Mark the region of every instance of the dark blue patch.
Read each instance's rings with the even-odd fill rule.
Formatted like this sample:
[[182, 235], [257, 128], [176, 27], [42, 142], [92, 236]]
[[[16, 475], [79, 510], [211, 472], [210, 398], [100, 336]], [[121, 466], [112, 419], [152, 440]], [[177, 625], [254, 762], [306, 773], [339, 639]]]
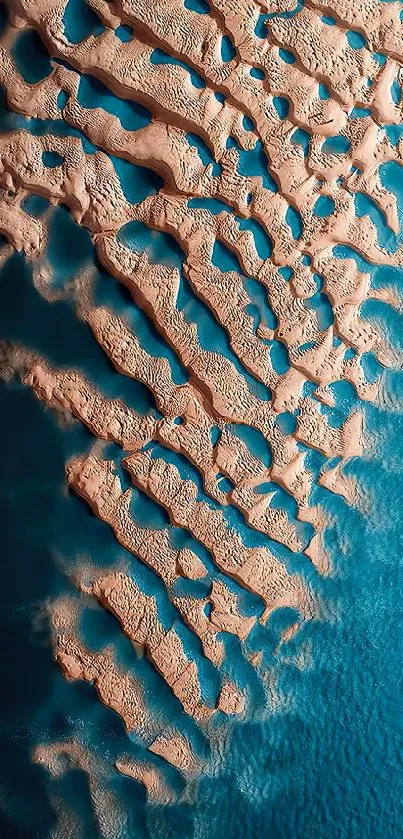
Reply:
[[184, 5], [187, 10], [193, 11], [199, 14], [209, 14], [210, 10], [210, 7], [206, 0], [184, 0]]
[[335, 207], [335, 203], [333, 199], [326, 195], [321, 195], [315, 203], [314, 208], [314, 215], [320, 218], [326, 218], [331, 215], [334, 211]]
[[79, 43], [90, 36], [98, 36], [106, 30], [97, 15], [85, 0], [68, 0], [63, 16], [64, 34], [71, 43], [75, 44]]
[[322, 152], [326, 153], [339, 154], [345, 154], [350, 150], [351, 143], [346, 136], [340, 135], [336, 135], [327, 137], [325, 141], [322, 146]]
[[265, 79], [265, 73], [261, 68], [253, 67], [250, 70], [250, 75], [254, 78], [261, 80]]
[[273, 99], [273, 104], [280, 119], [284, 119], [288, 116], [290, 105], [288, 100], [284, 97], [275, 96]]
[[286, 63], [289, 64], [293, 64], [296, 62], [296, 58], [291, 51], [281, 48], [279, 51], [280, 58]]
[[366, 39], [360, 32], [352, 30], [346, 33], [347, 40], [350, 47], [356, 50], [362, 49], [364, 47], [368, 46]]
[[123, 42], [130, 42], [133, 38], [133, 28], [127, 25], [120, 25], [115, 31], [115, 35]]
[[221, 60], [224, 62], [229, 62], [235, 58], [236, 54], [236, 49], [231, 39], [228, 35], [224, 35], [221, 40]]
[[301, 215], [297, 209], [291, 205], [290, 205], [287, 210], [285, 218], [286, 222], [289, 226], [294, 240], [298, 240], [302, 237], [303, 229], [303, 223]]
[[58, 153], [54, 151], [42, 151], [42, 161], [45, 166], [49, 168], [55, 168], [63, 164], [64, 160], [63, 156]]
[[52, 67], [50, 57], [48, 52], [40, 37], [34, 29], [27, 29], [19, 33], [11, 49], [11, 54], [13, 57], [17, 68], [24, 80], [29, 84], [37, 84], [52, 73]]

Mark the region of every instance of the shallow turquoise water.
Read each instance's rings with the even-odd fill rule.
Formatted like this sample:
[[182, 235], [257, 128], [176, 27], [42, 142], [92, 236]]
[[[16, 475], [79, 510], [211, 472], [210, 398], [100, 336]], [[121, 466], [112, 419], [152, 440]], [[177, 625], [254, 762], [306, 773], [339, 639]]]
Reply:
[[[156, 597], [160, 619], [168, 627], [174, 623], [187, 651], [197, 661], [204, 701], [214, 703], [218, 688], [216, 673], [202, 655], [199, 641], [184, 624], [158, 576], [118, 545], [107, 525], [98, 520], [77, 497], [65, 491], [65, 463], [72, 455], [90, 451], [94, 437], [77, 423], [64, 427], [21, 383], [1, 383], [0, 511], [3, 570], [0, 603], [2, 673], [0, 743], [2, 760], [0, 834], [7, 839], [51, 839], [56, 828], [55, 793], [79, 815], [87, 839], [104, 836], [94, 815], [87, 774], [73, 769], [56, 781], [31, 761], [31, 750], [38, 744], [75, 737], [107, 764], [107, 787], [114, 792], [127, 817], [118, 839], [257, 839], [263, 837], [294, 839], [397, 839], [402, 835], [403, 753], [402, 679], [403, 640], [401, 499], [403, 490], [403, 373], [399, 370], [385, 375], [381, 406], [364, 406], [368, 453], [345, 467], [359, 482], [362, 510], [350, 507], [338, 496], [316, 487], [313, 499], [330, 514], [325, 538], [334, 574], [321, 580], [303, 554], [294, 555], [250, 529], [235, 508], [228, 509], [228, 520], [241, 534], [245, 544], [268, 544], [294, 570], [302, 572], [322, 606], [323, 618], [309, 623], [276, 655], [280, 632], [294, 619], [289, 609], [277, 612], [265, 627], [257, 626], [248, 638], [247, 651], [264, 650], [263, 664], [276, 676], [277, 710], [267, 716], [263, 684], [235, 638], [224, 634], [225, 658], [222, 671], [246, 692], [249, 722], [229, 724], [222, 760], [211, 755], [208, 739], [188, 716], [146, 658], [138, 658], [113, 617], [88, 599], [80, 622], [83, 641], [96, 650], [113, 643], [119, 664], [142, 682], [155, 733], [172, 723], [188, 736], [195, 754], [208, 761], [206, 774], [191, 785], [181, 802], [168, 806], [148, 804], [142, 786], [115, 773], [112, 763], [123, 754], [145, 758], [144, 743], [126, 733], [121, 719], [99, 702], [91, 685], [66, 681], [53, 662], [49, 628], [42, 604], [52, 597], [76, 592], [66, 573], [85, 561], [104, 570], [123, 558], [141, 589]], [[116, 373], [77, 313], [72, 298], [48, 303], [35, 290], [29, 268], [21, 255], [14, 255], [0, 271], [0, 338], [41, 353], [54, 365], [79, 369], [109, 397], [120, 397], [142, 413], [157, 412], [149, 389]], [[225, 333], [205, 304], [196, 298], [182, 272], [183, 254], [170, 237], [131, 225], [120, 233], [135, 250], [147, 248], [151, 260], [175, 266], [181, 271], [179, 305], [188, 320], [196, 322], [202, 346], [229, 357], [262, 399], [270, 396], [236, 360]], [[54, 290], [64, 290], [79, 271], [96, 263], [89, 234], [74, 223], [64, 206], [50, 210], [48, 255]], [[95, 301], [124, 316], [148, 352], [168, 358], [176, 383], [188, 380], [182, 364], [120, 284], [96, 265]], [[86, 107], [101, 107], [118, 117], [126, 129], [136, 131], [150, 120], [148, 111], [118, 99], [92, 79], [83, 76], [79, 95]], [[127, 198], [135, 203], [161, 186], [154, 173], [112, 158]], [[259, 284], [245, 276], [229, 251], [216, 247], [217, 267], [240, 272], [251, 301], [251, 314], [269, 324], [272, 312]], [[100, 31], [98, 18], [81, 2], [70, 0], [64, 25], [73, 42]], [[402, 346], [402, 315], [375, 300], [363, 307], [363, 315], [380, 321], [393, 346]], [[21, 36], [19, 54], [28, 82], [44, 77], [50, 68], [40, 45]], [[348, 247], [334, 251], [339, 258], [354, 257], [361, 268], [370, 272], [373, 286], [403, 285], [403, 270], [372, 266]], [[259, 175], [267, 189], [277, 189], [260, 146], [252, 152], [239, 151], [239, 173]], [[336, 405], [326, 410], [330, 424], [339, 426], [357, 402], [353, 389], [345, 383], [332, 384]], [[61, 121], [52, 124], [11, 115], [3, 109], [0, 128], [5, 132], [24, 125], [34, 133], [57, 131], [80, 135]], [[167, 525], [167, 515], [141, 493], [133, 493], [133, 516], [151, 528]], [[380, 243], [394, 251], [401, 239], [390, 234], [381, 215], [365, 197], [356, 196], [356, 215], [368, 214], [377, 226]], [[210, 578], [223, 578], [205, 548], [181, 528], [171, 528], [172, 546], [189, 545], [206, 564]], [[151, 456], [162, 456], [198, 485], [199, 500], [207, 500], [198, 473], [185, 459], [156, 444]], [[232, 429], [267, 466], [272, 455], [261, 434], [245, 425]], [[388, 163], [382, 170], [382, 183], [397, 195], [401, 213], [403, 190], [402, 168]], [[250, 229], [262, 257], [269, 255], [270, 242], [258, 224], [240, 221], [240, 229]], [[262, 602], [233, 583], [244, 613], [261, 615]], [[319, 290], [310, 300], [324, 329], [331, 316], [328, 298]], [[208, 582], [177, 583], [177, 592], [203, 598]], [[185, 781], [175, 769], [163, 764], [164, 777], [179, 795]], [[109, 445], [104, 456], [116, 460], [124, 488], [129, 485], [118, 446]], [[192, 199], [193, 205], [219, 212], [227, 206], [213, 199]], [[294, 516], [294, 501], [278, 488], [275, 502]], [[48, 210], [38, 197], [26, 198], [26, 210], [38, 215]], [[291, 207], [287, 220], [296, 240], [301, 236], [301, 221]], [[186, 6], [201, 15], [208, 11], [203, 0], [187, 0]], [[191, 135], [200, 155], [217, 167], [208, 149]], [[316, 473], [325, 459], [310, 452], [309, 467]], [[368, 375], [379, 375], [379, 365], [368, 354]], [[284, 433], [293, 431], [294, 416], [283, 414]], [[358, 33], [348, 33], [352, 47], [360, 48]], [[292, 63], [292, 52], [281, 50], [283, 61]], [[154, 61], [169, 60], [158, 49]], [[309, 135], [296, 138], [307, 146]], [[270, 351], [282, 353], [277, 341]]]

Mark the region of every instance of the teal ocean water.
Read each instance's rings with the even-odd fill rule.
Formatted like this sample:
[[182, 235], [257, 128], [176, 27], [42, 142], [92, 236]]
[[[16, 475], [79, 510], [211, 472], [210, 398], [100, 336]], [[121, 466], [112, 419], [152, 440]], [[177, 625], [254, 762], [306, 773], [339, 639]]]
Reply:
[[[383, 376], [379, 404], [363, 404], [366, 446], [364, 456], [350, 460], [344, 472], [357, 480], [360, 501], [353, 505], [317, 486], [311, 502], [320, 504], [328, 517], [324, 539], [332, 570], [328, 578], [321, 578], [303, 554], [294, 554], [251, 529], [234, 507], [225, 514], [249, 546], [265, 544], [293, 570], [302, 574], [318, 603], [318, 615], [277, 651], [281, 633], [290, 622], [290, 610], [278, 610], [265, 627], [253, 629], [246, 646], [248, 653], [263, 649], [267, 683], [263, 682], [233, 636], [224, 635], [225, 657], [223, 671], [246, 693], [247, 720], [226, 722], [221, 714], [207, 736], [188, 715], [146, 658], [138, 658], [113, 617], [87, 598], [80, 623], [82, 641], [96, 651], [113, 644], [119, 664], [142, 682], [157, 732], [172, 724], [185, 734], [206, 770], [187, 785], [179, 772], [164, 762], [164, 779], [177, 796], [173, 804], [150, 803], [143, 786], [116, 773], [113, 763], [124, 754], [144, 759], [144, 745], [127, 732], [120, 717], [100, 703], [91, 684], [67, 681], [54, 661], [46, 603], [60, 596], [76, 596], [68, 575], [85, 563], [106, 570], [122, 557], [144, 592], [156, 596], [161, 620], [170, 626], [175, 610], [159, 577], [119, 546], [108, 526], [96, 518], [82, 501], [66, 490], [65, 464], [74, 455], [91, 451], [95, 439], [80, 423], [61, 423], [15, 376], [4, 376], [12, 362], [10, 347], [17, 344], [46, 358], [52, 366], [79, 369], [108, 396], [121, 398], [142, 413], [160, 414], [148, 388], [117, 373], [78, 314], [71, 283], [85, 267], [95, 269], [94, 301], [124, 316], [146, 350], [168, 359], [175, 383], [187, 381], [187, 371], [122, 285], [99, 266], [88, 232], [76, 224], [65, 206], [51, 207], [37, 195], [25, 198], [27, 212], [46, 218], [49, 230], [47, 253], [56, 299], [51, 303], [37, 292], [31, 267], [22, 253], [9, 255], [0, 268], [0, 339], [2, 343], [0, 482], [1, 567], [0, 606], [1, 689], [0, 694], [0, 836], [6, 839], [50, 839], [58, 837], [97, 839], [364, 839], [397, 839], [403, 835], [403, 534], [400, 517], [403, 492], [403, 371], [382, 372], [369, 352], [367, 376]], [[136, 251], [147, 249], [151, 261], [177, 266], [182, 276], [177, 306], [196, 324], [201, 345], [231, 359], [258, 397], [269, 400], [270, 392], [247, 371], [231, 349], [227, 334], [206, 305], [196, 297], [182, 271], [184, 254], [172, 238], [132, 223], [121, 230], [121, 239]], [[78, 97], [84, 107], [99, 107], [118, 116], [126, 130], [136, 131], [152, 118], [148, 110], [117, 98], [92, 77], [82, 76]], [[75, 739], [93, 756], [97, 788], [84, 768], [70, 768], [57, 778], [31, 759], [36, 746]], [[213, 262], [222, 270], [240, 272], [255, 321], [273, 328], [277, 322], [259, 283], [246, 275], [228, 248], [216, 246]], [[22, 75], [32, 84], [46, 77], [52, 69], [43, 43], [28, 30], [20, 34], [14, 55]], [[160, 178], [144, 168], [112, 158], [126, 196], [134, 204], [161, 187]], [[198, 662], [203, 699], [214, 702], [219, 688], [215, 669], [203, 655], [199, 641], [176, 614], [184, 649]], [[64, 26], [71, 43], [102, 31], [98, 16], [81, 0], [70, 0]], [[35, 134], [80, 134], [62, 121], [29, 120], [8, 110], [3, 96], [0, 130], [6, 133], [21, 127]], [[402, 313], [376, 300], [364, 306], [362, 315], [379, 324], [393, 346], [402, 348]], [[347, 247], [335, 251], [340, 260], [352, 255], [376, 287], [391, 285], [403, 296], [403, 269], [372, 266]], [[377, 226], [379, 243], [393, 253], [401, 241], [366, 195], [356, 195], [356, 215], [369, 215]], [[139, 523], [156, 528], [168, 525], [167, 514], [141, 492], [133, 492], [132, 514]], [[239, 173], [258, 175], [269, 192], [277, 189], [260, 145], [252, 152], [240, 151]], [[336, 407], [328, 410], [329, 422], [337, 428], [358, 402], [353, 386], [340, 382], [332, 386]], [[206, 564], [211, 580], [222, 577], [206, 550], [180, 527], [171, 529], [172, 545], [192, 547]], [[196, 481], [200, 499], [207, 500], [198, 473], [186, 459], [156, 444], [151, 452], [175, 464], [183, 477]], [[403, 169], [395, 163], [382, 167], [383, 184], [396, 194], [402, 219]], [[261, 434], [245, 425], [235, 431], [268, 466], [271, 453]], [[332, 320], [331, 306], [317, 274], [317, 293], [310, 299], [324, 329]], [[250, 229], [262, 259], [271, 255], [271, 241], [258, 222], [240, 220], [240, 229]], [[262, 601], [233, 583], [245, 614], [260, 615]], [[275, 370], [284, 373], [290, 364], [283, 344], [273, 340], [271, 349]], [[183, 581], [177, 591], [201, 597], [206, 593], [206, 581]], [[276, 487], [276, 503], [294, 517], [297, 505], [288, 493]], [[116, 461], [125, 488], [128, 484], [117, 445], [108, 445], [105, 455]], [[194, 204], [218, 213], [225, 205], [211, 199], [192, 199]], [[201, 15], [209, 12], [205, 0], [186, 0], [185, 7]], [[292, 211], [287, 221], [296, 240], [301, 236], [301, 219]], [[187, 136], [201, 157], [212, 154], [198, 137]], [[310, 451], [308, 468], [317, 473], [325, 459]], [[232, 59], [232, 43], [223, 40], [222, 61]], [[154, 62], [178, 61], [155, 49]], [[124, 25], [116, 33], [123, 43], [133, 36]], [[296, 418], [284, 414], [285, 428], [292, 432]], [[317, 206], [318, 217], [332, 212], [331, 206]], [[192, 70], [192, 82], [196, 87], [204, 81]], [[284, 102], [277, 103], [280, 118], [286, 117]], [[343, 152], [336, 140], [328, 151]], [[81, 136], [85, 151], [90, 152], [89, 140]], [[266, 708], [267, 691], [271, 697], [270, 714]], [[300, 525], [308, 539], [310, 526]], [[162, 762], [146, 755], [160, 769]]]

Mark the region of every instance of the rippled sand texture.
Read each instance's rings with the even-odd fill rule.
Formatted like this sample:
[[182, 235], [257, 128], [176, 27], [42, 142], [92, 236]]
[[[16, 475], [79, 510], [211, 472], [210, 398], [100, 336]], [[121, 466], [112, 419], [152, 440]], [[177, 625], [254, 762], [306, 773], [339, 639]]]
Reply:
[[[109, 397], [77, 370], [54, 369], [46, 359], [25, 353], [22, 379], [45, 404], [84, 423], [98, 440], [113, 442], [124, 451], [123, 473], [100, 447], [67, 463], [67, 483], [113, 531], [118, 542], [161, 577], [178, 617], [170, 627], [160, 617], [156, 598], [141, 591], [125, 567], [78, 580], [79, 588], [113, 613], [132, 644], [143, 652], [197, 725], [206, 729], [215, 714], [247, 716], [244, 691], [225, 675], [223, 636], [234, 635], [243, 644], [258, 623], [264, 625], [274, 610], [288, 606], [294, 610], [285, 639], [317, 614], [313, 579], [330, 571], [322, 540], [323, 518], [313, 495], [316, 482], [354, 502], [354, 482], [342, 472], [346, 459], [361, 455], [364, 445], [360, 400], [376, 400], [381, 368], [395, 365], [398, 355], [376, 324], [363, 316], [360, 308], [372, 298], [398, 308], [400, 301], [392, 286], [373, 287], [370, 269], [378, 265], [403, 266], [398, 184], [401, 177], [403, 23], [400, 3], [371, 0], [314, 0], [294, 6], [295, 0], [156, 0], [91, 0], [79, 26], [81, 4], [70, 0], [9, 0], [10, 23], [0, 39], [0, 76], [9, 109], [28, 118], [0, 136], [0, 232], [32, 263], [36, 287], [49, 302], [57, 298], [46, 253], [49, 240], [48, 215], [31, 214], [25, 206], [31, 194], [68, 207], [75, 222], [89, 230], [99, 265], [126, 286], [135, 304], [151, 320], [167, 350], [159, 357], [113, 307], [96, 303], [90, 267], [71, 288], [79, 313], [120, 375], [142, 382], [154, 395], [156, 409], [140, 414], [122, 399]], [[109, 647], [95, 654], [80, 640], [76, 617], [67, 603], [52, 605], [55, 655], [66, 677], [92, 682], [102, 702], [117, 712], [149, 752], [160, 756], [191, 778], [203, 767], [180, 729], [157, 728], [140, 683], [122, 670]], [[36, 29], [51, 58], [49, 74], [35, 83], [25, 79], [16, 56], [18, 39]], [[172, 793], [155, 766], [123, 757], [116, 769], [144, 783], [152, 800], [170, 801]], [[139, 490], [164, 509], [171, 523], [163, 527], [145, 526], [132, 513], [133, 492]], [[88, 759], [71, 744], [56, 744], [35, 755], [56, 773], [60, 753], [81, 764]], [[173, 544], [172, 525], [190, 533], [214, 563], [215, 577], [195, 550]], [[207, 697], [201, 686], [200, 663], [207, 658], [217, 677], [216, 696]], [[354, 385], [357, 401], [335, 419], [340, 381]], [[140, 168], [127, 180], [122, 161], [155, 172], [154, 188], [143, 189]], [[187, 624], [201, 649], [197, 662], [184, 643], [176, 622]], [[259, 598], [259, 615], [244, 615], [240, 597], [244, 588]], [[143, 105], [145, 117], [128, 119], [128, 101]], [[190, 594], [189, 581], [208, 582], [204, 596]], [[98, 100], [84, 91], [92, 78], [100, 81]], [[259, 675], [260, 651], [250, 657]], [[312, 452], [322, 455], [318, 472]]]

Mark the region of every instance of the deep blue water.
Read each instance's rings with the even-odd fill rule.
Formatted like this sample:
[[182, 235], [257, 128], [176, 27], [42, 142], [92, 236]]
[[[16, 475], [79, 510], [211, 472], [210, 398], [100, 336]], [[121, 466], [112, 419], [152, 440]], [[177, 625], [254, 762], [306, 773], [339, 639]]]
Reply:
[[[224, 753], [219, 760], [207, 737], [188, 716], [146, 658], [138, 658], [111, 615], [87, 599], [80, 624], [82, 640], [95, 650], [113, 643], [118, 663], [142, 682], [155, 734], [171, 723], [187, 735], [195, 753], [206, 762], [206, 772], [185, 790], [181, 773], [149, 755], [181, 800], [168, 806], [147, 804], [144, 788], [114, 771], [113, 764], [122, 754], [145, 757], [144, 742], [126, 734], [121, 718], [100, 703], [88, 683], [66, 681], [53, 660], [45, 602], [60, 595], [77, 596], [68, 575], [84, 561], [105, 570], [123, 557], [138, 585], [156, 598], [161, 621], [176, 628], [188, 653], [197, 661], [204, 701], [214, 703], [218, 689], [217, 672], [202, 655], [199, 641], [184, 624], [159, 578], [136, 558], [119, 547], [110, 530], [65, 485], [65, 465], [70, 456], [90, 451], [95, 438], [79, 423], [65, 426], [16, 378], [1, 384], [0, 508], [2, 577], [0, 604], [2, 673], [0, 737], [1, 771], [0, 836], [9, 839], [52, 839], [57, 827], [56, 796], [79, 816], [83, 835], [90, 839], [107, 836], [125, 839], [295, 839], [394, 839], [402, 836], [403, 760], [402, 668], [403, 650], [403, 539], [400, 519], [403, 490], [403, 373], [399, 370], [385, 374], [380, 405], [363, 407], [368, 444], [365, 456], [351, 460], [345, 471], [358, 479], [361, 502], [353, 507], [324, 489], [315, 488], [312, 503], [320, 503], [330, 518], [324, 537], [333, 573], [322, 580], [304, 555], [293, 555], [253, 531], [233, 507], [227, 513], [229, 523], [238, 529], [246, 544], [269, 544], [290, 567], [304, 575], [321, 607], [321, 617], [307, 624], [276, 654], [280, 633], [290, 622], [289, 610], [279, 610], [264, 628], [257, 624], [245, 647], [249, 653], [263, 649], [263, 666], [272, 678], [275, 710], [266, 713], [264, 685], [235, 638], [226, 634], [223, 672], [246, 691], [248, 721], [228, 724]], [[79, 369], [109, 397], [120, 397], [144, 414], [157, 411], [149, 389], [117, 373], [79, 317], [72, 297], [47, 303], [34, 288], [31, 270], [22, 254], [15, 254], [0, 268], [0, 339], [39, 353], [55, 366]], [[49, 209], [37, 196], [25, 199], [25, 208], [35, 216], [49, 211], [49, 242], [47, 252], [54, 290], [64, 291], [82, 268], [96, 265], [95, 302], [124, 315], [145, 349], [168, 358], [175, 382], [184, 383], [188, 373], [123, 287], [97, 265], [89, 234], [73, 222], [66, 207]], [[182, 273], [183, 252], [170, 237], [131, 224], [120, 233], [130, 247], [147, 250], [151, 260], [177, 266], [181, 273], [180, 308], [197, 325], [201, 344], [230, 358], [262, 399], [270, 395], [235, 359], [225, 332], [206, 305], [197, 299]], [[95, 818], [87, 774], [76, 768], [56, 781], [30, 759], [36, 745], [75, 737], [100, 759], [106, 772], [106, 788], [114, 793], [126, 817], [110, 835]], [[82, 77], [79, 94], [83, 105], [113, 112], [128, 130], [137, 130], [151, 119], [148, 110], [118, 99], [91, 77]], [[19, 34], [14, 55], [26, 80], [33, 83], [49, 73], [46, 51], [32, 34]], [[260, 283], [244, 276], [232, 252], [217, 245], [215, 260], [220, 270], [240, 272], [257, 322], [274, 317]], [[113, 158], [128, 199], [134, 203], [159, 188], [160, 182], [151, 172]], [[95, 13], [81, 0], [70, 0], [65, 17], [66, 33], [73, 43], [103, 30]], [[380, 320], [393, 345], [401, 346], [402, 316], [381, 303], [370, 303], [362, 314]], [[240, 152], [239, 174], [259, 175], [267, 189], [276, 189], [261, 145], [252, 152]], [[383, 216], [364, 195], [356, 194], [356, 215], [368, 214], [377, 226], [379, 243], [394, 251], [401, 240], [387, 229]], [[338, 248], [337, 257], [354, 256], [362, 269], [370, 270], [373, 285], [403, 287], [403, 270], [371, 266], [347, 248]], [[151, 527], [167, 526], [163, 509], [135, 491], [132, 504], [133, 517]], [[358, 401], [351, 388], [340, 383], [332, 386], [337, 407], [327, 410], [329, 422], [337, 428]], [[210, 579], [222, 577], [205, 548], [181, 528], [171, 528], [172, 545], [192, 547], [207, 566]], [[196, 481], [200, 500], [207, 500], [197, 471], [185, 459], [156, 444], [151, 453], [175, 464], [183, 477]], [[269, 446], [258, 431], [239, 425], [233, 429], [268, 466], [272, 460]], [[0, 128], [5, 132], [23, 124], [31, 131], [70, 131], [61, 120], [55, 127], [13, 116], [3, 109]], [[403, 191], [402, 167], [394, 163], [382, 168], [382, 184], [397, 194], [401, 211]], [[309, 301], [323, 329], [332, 321], [329, 299], [319, 290]], [[262, 258], [271, 255], [270, 238], [257, 223], [240, 221], [240, 229], [250, 229]], [[262, 602], [233, 583], [245, 614], [261, 615]], [[181, 582], [176, 591], [203, 598], [209, 580]], [[116, 461], [124, 486], [129, 486], [117, 445], [105, 448], [105, 456]], [[303, 233], [299, 216], [291, 207], [287, 220], [296, 240]], [[193, 199], [193, 205], [219, 212], [227, 206], [212, 199]], [[294, 501], [278, 487], [276, 502], [294, 516]], [[289, 362], [279, 342], [273, 342], [272, 355], [285, 370]], [[190, 0], [184, 5], [198, 14], [209, 13], [205, 0]], [[190, 135], [188, 140], [217, 167], [201, 139]], [[287, 434], [293, 430], [296, 418], [285, 413], [279, 421]], [[337, 138], [330, 138], [328, 152], [347, 151]], [[232, 45], [222, 41], [222, 60], [232, 59]], [[368, 354], [368, 374], [379, 375], [379, 367]], [[359, 33], [350, 32], [349, 44], [362, 49]], [[314, 453], [309, 462], [315, 472], [324, 459]], [[310, 136], [305, 131], [294, 140], [308, 148]], [[157, 49], [153, 60], [178, 62]], [[280, 50], [286, 64], [295, 60], [291, 52]], [[205, 82], [187, 67], [196, 87]], [[266, 37], [263, 15], [256, 34]], [[317, 215], [333, 211], [326, 201]], [[117, 37], [130, 38], [127, 26]]]

